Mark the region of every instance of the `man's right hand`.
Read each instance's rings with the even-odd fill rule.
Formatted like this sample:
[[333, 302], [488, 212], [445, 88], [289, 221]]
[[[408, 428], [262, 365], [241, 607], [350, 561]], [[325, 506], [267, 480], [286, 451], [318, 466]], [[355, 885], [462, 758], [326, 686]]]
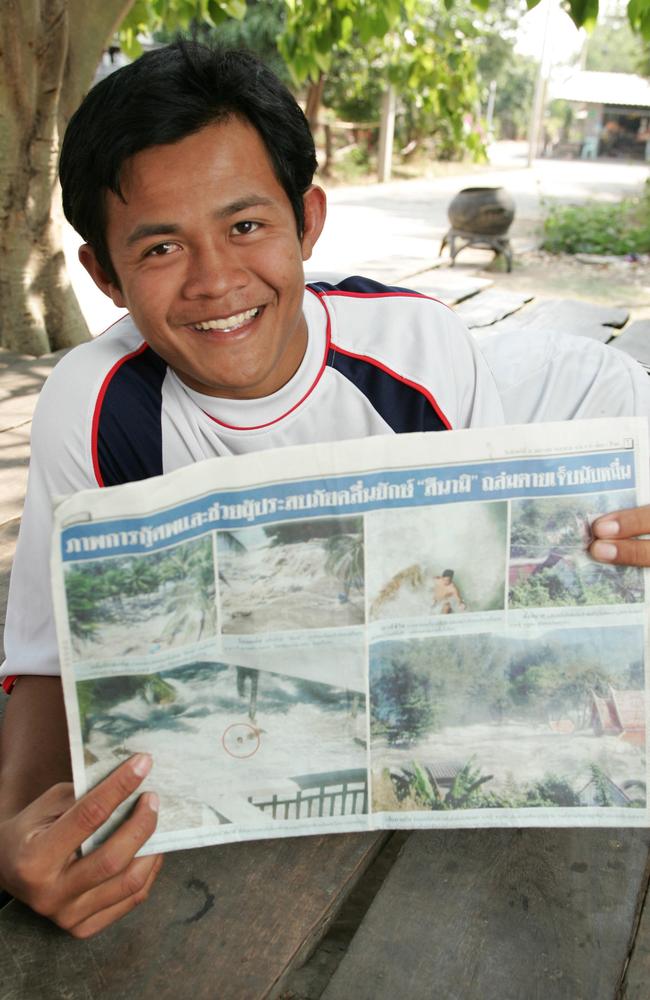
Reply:
[[162, 855], [133, 857], [156, 829], [158, 800], [154, 792], [142, 794], [128, 817], [102, 845], [85, 857], [78, 857], [77, 850], [137, 788], [151, 768], [152, 760], [147, 754], [138, 754], [125, 762], [94, 788], [75, 802], [71, 783], [57, 783], [15, 815], [0, 822], [0, 886], [78, 938], [90, 937], [127, 913], [146, 898], [162, 864]]

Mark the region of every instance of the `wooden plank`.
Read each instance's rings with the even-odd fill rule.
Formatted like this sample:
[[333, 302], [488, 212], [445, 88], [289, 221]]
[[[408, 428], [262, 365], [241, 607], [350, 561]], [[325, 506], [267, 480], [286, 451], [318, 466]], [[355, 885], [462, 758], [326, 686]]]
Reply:
[[15, 901], [0, 911], [0, 979], [2, 1000], [89, 1000], [95, 996], [107, 1000], [178, 1000], [179, 996], [200, 1000], [263, 1000], [283, 974], [319, 938], [349, 892], [387, 837], [384, 833], [282, 839], [193, 850], [169, 855], [150, 901], [101, 934], [85, 942], [77, 942]]
[[613, 1000], [623, 971], [640, 894], [645, 890], [645, 873], [650, 837], [649, 831], [532, 829], [445, 831], [413, 834], [391, 871], [321, 1000], [393, 1000], [397, 997], [424, 1000], [434, 997], [462, 1000]]
[[610, 341], [610, 345], [629, 354], [646, 367], [650, 367], [650, 320], [640, 320], [630, 324], [616, 337]]
[[594, 304], [577, 300], [536, 299], [534, 303], [518, 312], [515, 316], [511, 316], [490, 327], [489, 333], [513, 332], [524, 329], [557, 331], [589, 337], [606, 343], [613, 334], [613, 328], [622, 328], [629, 316], [629, 311], [625, 309]]
[[481, 278], [471, 274], [465, 274], [460, 271], [447, 268], [441, 268], [437, 270], [429, 270], [408, 279], [408, 287], [412, 289], [437, 299], [448, 305], [454, 305], [490, 287], [493, 283], [491, 279]]
[[645, 905], [640, 915], [640, 919], [631, 954], [629, 964], [626, 970], [620, 993], [621, 1000], [647, 1000], [650, 990], [650, 907], [646, 898]]
[[533, 299], [533, 295], [525, 293], [506, 291], [500, 288], [490, 288], [480, 294], [462, 302], [456, 307], [455, 312], [461, 317], [468, 328], [473, 328], [489, 326], [516, 312]]

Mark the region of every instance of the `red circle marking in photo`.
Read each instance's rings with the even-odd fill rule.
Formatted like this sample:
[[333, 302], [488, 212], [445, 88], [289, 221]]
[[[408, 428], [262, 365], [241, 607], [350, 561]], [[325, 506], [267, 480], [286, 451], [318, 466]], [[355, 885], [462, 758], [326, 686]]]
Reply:
[[259, 730], [249, 723], [235, 723], [228, 726], [222, 735], [222, 744], [225, 751], [233, 758], [244, 759], [253, 756], [259, 748], [261, 743]]

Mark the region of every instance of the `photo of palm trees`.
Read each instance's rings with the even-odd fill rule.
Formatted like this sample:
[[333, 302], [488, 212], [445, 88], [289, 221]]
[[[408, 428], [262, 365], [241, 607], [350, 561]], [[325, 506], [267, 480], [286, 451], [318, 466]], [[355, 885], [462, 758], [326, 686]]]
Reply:
[[194, 827], [215, 828], [234, 822], [244, 827], [261, 827], [277, 821], [362, 814], [367, 808], [366, 737], [366, 708], [364, 694], [338, 686], [260, 670], [209, 662], [195, 662], [149, 674], [132, 674], [83, 680], [76, 684], [88, 784], [93, 785], [129, 755], [143, 750], [152, 753], [155, 765], [147, 785], [161, 794], [161, 811], [157, 834]]
[[175, 545], [158, 552], [128, 556], [119, 556], [68, 564], [65, 568], [65, 590], [73, 656], [75, 660], [101, 659], [134, 656], [174, 649], [215, 636], [217, 632], [215, 577], [212, 540], [211, 536]]
[[371, 647], [370, 678], [371, 752], [374, 811], [407, 811], [571, 807], [646, 807], [646, 743], [644, 638], [641, 626], [557, 629], [523, 635], [485, 634], [378, 642]]
[[509, 606], [513, 608], [627, 604], [642, 602], [645, 596], [642, 570], [637, 567], [610, 565], [595, 562], [588, 555], [586, 549], [591, 540], [591, 524], [599, 516], [607, 512], [635, 505], [635, 491], [619, 491], [597, 494], [512, 501], [509, 573]]
[[221, 608], [223, 633], [233, 635], [361, 625], [364, 621], [364, 542], [362, 517], [331, 517], [281, 523], [217, 533]]
[[370, 620], [425, 617], [504, 609], [505, 583], [507, 548], [507, 502], [486, 502], [394, 510], [376, 511], [366, 515], [367, 559], [367, 585]]

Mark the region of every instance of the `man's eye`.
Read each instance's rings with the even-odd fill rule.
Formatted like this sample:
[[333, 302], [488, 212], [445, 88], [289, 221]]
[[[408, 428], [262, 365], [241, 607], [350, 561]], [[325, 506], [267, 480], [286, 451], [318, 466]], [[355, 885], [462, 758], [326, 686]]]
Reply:
[[246, 235], [253, 232], [259, 228], [259, 223], [248, 220], [245, 220], [234, 224], [233, 229], [239, 235]]
[[178, 244], [171, 242], [163, 242], [151, 248], [146, 252], [145, 256], [163, 256], [174, 252], [179, 249]]

